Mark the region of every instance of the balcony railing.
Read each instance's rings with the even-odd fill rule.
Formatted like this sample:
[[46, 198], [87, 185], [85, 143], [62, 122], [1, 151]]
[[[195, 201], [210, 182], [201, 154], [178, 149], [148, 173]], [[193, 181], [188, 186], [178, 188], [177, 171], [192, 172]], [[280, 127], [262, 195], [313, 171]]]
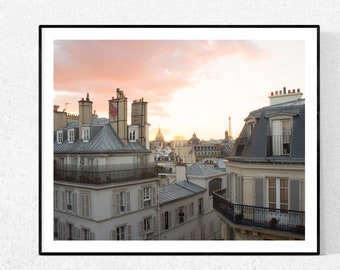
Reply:
[[305, 212], [280, 209], [276, 209], [263, 207], [250, 206], [250, 205], [235, 204], [229, 201], [225, 198], [226, 188], [213, 193], [213, 208], [221, 214], [227, 219], [233, 223], [242, 225], [249, 226], [294, 233], [304, 235], [305, 233]]
[[120, 170], [106, 171], [96, 171], [98, 172], [90, 171], [69, 170], [65, 170], [55, 169], [54, 172], [54, 179], [57, 180], [66, 181], [76, 183], [98, 184], [113, 183], [124, 181], [138, 180], [146, 178], [157, 177], [158, 173], [157, 167], [151, 167], [149, 168], [141, 168]]
[[275, 156], [290, 156], [291, 148], [291, 141], [292, 137], [289, 133], [281, 135], [276, 135], [268, 136], [267, 139], [267, 155], [268, 157]]

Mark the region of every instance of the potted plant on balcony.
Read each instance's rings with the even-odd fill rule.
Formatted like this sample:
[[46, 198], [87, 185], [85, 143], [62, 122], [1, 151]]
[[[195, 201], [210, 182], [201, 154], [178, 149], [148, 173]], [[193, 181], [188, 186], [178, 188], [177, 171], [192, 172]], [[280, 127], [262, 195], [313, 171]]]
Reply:
[[271, 229], [276, 229], [276, 226], [279, 221], [277, 218], [271, 218], [271, 220], [269, 222]]
[[242, 223], [243, 215], [242, 213], [239, 213], [235, 215], [235, 223], [238, 224]]

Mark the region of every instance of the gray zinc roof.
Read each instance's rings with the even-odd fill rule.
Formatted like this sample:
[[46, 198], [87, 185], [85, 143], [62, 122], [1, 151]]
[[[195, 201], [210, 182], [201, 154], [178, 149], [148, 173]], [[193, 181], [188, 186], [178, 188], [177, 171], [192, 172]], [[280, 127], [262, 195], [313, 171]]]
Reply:
[[[230, 155], [230, 159], [237, 159], [241, 161], [253, 161], [266, 162], [270, 161], [295, 162], [304, 162], [305, 154], [305, 99], [299, 99], [297, 100], [288, 102], [269, 106], [250, 112], [246, 120], [250, 118], [256, 119], [256, 123], [252, 132], [245, 146], [245, 148], [241, 156], [237, 156], [236, 153], [237, 148], [241, 143], [237, 141]], [[292, 139], [292, 143], [290, 156], [274, 157], [267, 157], [267, 153], [266, 153], [268, 141], [269, 117], [277, 114], [289, 114], [293, 115]], [[240, 136], [242, 138], [247, 126], [245, 125]]]
[[[73, 143], [69, 143], [64, 139], [62, 143], [58, 144], [55, 139], [54, 144], [54, 154], [69, 153], [77, 153], [81, 154], [98, 153], [120, 153], [143, 152], [150, 152], [142, 146], [137, 142], [130, 142], [125, 146], [117, 135], [112, 128], [110, 124], [107, 124], [107, 119], [95, 119], [90, 126], [91, 131], [90, 134], [91, 134], [89, 142], [85, 142], [77, 136], [75, 136], [75, 140]], [[77, 133], [78, 122], [72, 122], [64, 128], [65, 132], [63, 133], [66, 135], [66, 130], [69, 128], [75, 128]]]
[[204, 164], [195, 164], [187, 168], [187, 175], [205, 176], [220, 174], [222, 172], [211, 167], [203, 165]]
[[206, 189], [190, 182], [186, 181], [182, 181], [180, 182], [175, 182], [175, 183], [159, 187], [159, 201], [161, 205], [167, 203], [186, 198], [197, 195], [197, 194], [202, 193], [206, 191]]

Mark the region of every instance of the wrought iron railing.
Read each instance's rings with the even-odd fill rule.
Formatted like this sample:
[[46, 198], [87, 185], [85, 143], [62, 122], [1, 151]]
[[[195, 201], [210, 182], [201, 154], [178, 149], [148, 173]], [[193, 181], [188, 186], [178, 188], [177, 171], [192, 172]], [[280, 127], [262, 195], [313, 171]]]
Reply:
[[213, 208], [230, 221], [236, 224], [251, 226], [274, 230], [296, 233], [296, 234], [305, 235], [305, 212], [301, 211], [296, 211], [281, 209], [277, 209], [238, 204], [235, 204], [225, 199], [226, 189], [221, 189], [223, 190], [213, 192]]
[[57, 180], [65, 181], [77, 183], [100, 184], [136, 180], [147, 178], [156, 177], [158, 173], [157, 167], [151, 167], [147, 168], [140, 168], [120, 170], [100, 171], [88, 171], [70, 170], [66, 170], [54, 169], [54, 179]]
[[276, 135], [268, 136], [267, 139], [267, 155], [268, 157], [275, 156], [290, 156], [291, 150], [291, 144], [292, 136], [289, 134], [285, 134], [281, 135]]

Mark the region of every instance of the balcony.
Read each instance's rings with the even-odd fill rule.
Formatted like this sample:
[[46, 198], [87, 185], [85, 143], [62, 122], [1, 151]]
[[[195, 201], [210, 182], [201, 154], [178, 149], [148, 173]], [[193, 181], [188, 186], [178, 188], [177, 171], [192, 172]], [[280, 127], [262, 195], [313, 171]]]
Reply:
[[225, 199], [226, 189], [213, 192], [213, 208], [232, 223], [241, 225], [248, 226], [293, 233], [301, 235], [305, 235], [305, 212], [271, 208], [250, 206], [250, 205], [235, 204]]
[[157, 167], [151, 167], [147, 168], [141, 168], [120, 170], [100, 171], [83, 171], [68, 169], [63, 170], [55, 168], [54, 171], [54, 179], [57, 180], [70, 182], [75, 183], [95, 184], [96, 185], [103, 184], [116, 183], [124, 181], [128, 181], [137, 180], [154, 177], [158, 177], [158, 171]]

